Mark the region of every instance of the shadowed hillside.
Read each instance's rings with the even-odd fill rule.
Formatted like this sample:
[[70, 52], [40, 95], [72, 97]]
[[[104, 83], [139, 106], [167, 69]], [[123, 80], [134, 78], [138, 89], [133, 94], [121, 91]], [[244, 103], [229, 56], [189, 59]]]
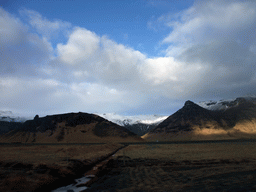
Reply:
[[186, 101], [184, 106], [179, 110], [157, 126], [157, 127], [141, 137], [146, 139], [161, 140], [169, 140], [176, 139], [181, 140], [186, 139], [190, 140], [199, 139], [220, 139], [243, 138], [254, 137], [256, 133], [256, 106], [255, 102], [240, 98], [236, 100], [236, 105], [233, 105], [228, 108], [224, 110], [213, 111], [205, 109], [194, 103], [190, 101]]
[[142, 140], [140, 137], [126, 129], [103, 118], [93, 114], [82, 113], [81, 112], [77, 113], [71, 113], [48, 116], [40, 118], [37, 115], [33, 120], [29, 120], [23, 123], [21, 127], [18, 129], [13, 130], [1, 136], [1, 142], [25, 142], [53, 143], [57, 142], [70, 143], [87, 143], [106, 142], [127, 141], [138, 141]]
[[128, 125], [124, 125], [125, 128], [134, 133], [140, 136], [141, 136], [153, 129], [158, 125], [156, 124], [149, 124], [138, 123], [134, 124], [131, 125], [129, 123]]
[[19, 129], [22, 127], [22, 123], [20, 122], [14, 122], [0, 121], [0, 134], [3, 134], [9, 132], [10, 130]]

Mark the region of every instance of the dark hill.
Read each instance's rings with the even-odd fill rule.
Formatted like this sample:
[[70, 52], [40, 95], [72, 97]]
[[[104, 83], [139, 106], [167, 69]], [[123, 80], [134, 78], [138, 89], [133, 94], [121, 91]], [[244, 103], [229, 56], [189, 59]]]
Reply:
[[[209, 137], [210, 136], [227, 137], [227, 138], [235, 136], [236, 137], [239, 135], [235, 133], [241, 133], [241, 131], [247, 134], [253, 134], [252, 137], [256, 132], [256, 104], [253, 102], [241, 99], [237, 100], [235, 105], [225, 110], [212, 111], [201, 107], [191, 101], [186, 101], [184, 106], [179, 110], [169, 117], [155, 128], [141, 138], [151, 139], [162, 140], [163, 137], [167, 140], [175, 138], [185, 139], [192, 139], [196, 135], [205, 136]], [[246, 128], [250, 127], [250, 131]]]
[[95, 142], [105, 142], [110, 141], [115, 142], [115, 140], [141, 140], [140, 137], [126, 129], [99, 116], [92, 114], [84, 113], [78, 112], [80, 113], [71, 113], [55, 115], [48, 116], [40, 118], [37, 115], [33, 120], [29, 120], [23, 123], [21, 127], [3, 135], [1, 139], [5, 141], [14, 142], [66, 142], [75, 143], [82, 142], [80, 143]]
[[18, 122], [12, 122], [4, 121], [0, 121], [0, 135], [8, 132], [15, 129], [20, 129], [22, 127], [22, 123]]

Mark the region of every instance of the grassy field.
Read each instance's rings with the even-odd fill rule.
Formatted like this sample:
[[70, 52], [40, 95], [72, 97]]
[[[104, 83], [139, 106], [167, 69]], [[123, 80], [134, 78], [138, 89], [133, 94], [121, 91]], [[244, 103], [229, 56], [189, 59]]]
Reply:
[[216, 143], [194, 144], [172, 144], [150, 145], [152, 144], [146, 145], [131, 145], [119, 151], [115, 156], [120, 156], [124, 154], [132, 159], [141, 158], [155, 159], [168, 160], [175, 160], [179, 161], [184, 160], [191, 160], [214, 159], [235, 159], [237, 160], [247, 158], [256, 159], [256, 143], [252, 142], [235, 142], [232, 141], [224, 143]]
[[[120, 191], [213, 191], [256, 191], [256, 142], [238, 142], [232, 141], [223, 143], [202, 143], [172, 144], [152, 144], [130, 145], [118, 151], [113, 157], [112, 163], [109, 164], [108, 171], [89, 187], [88, 191], [107, 191], [111, 192]], [[35, 191], [42, 186], [45, 192], [50, 190], [53, 186], [67, 184], [80, 174], [83, 174], [93, 163], [123, 146], [120, 144], [106, 144], [102, 145], [33, 145], [29, 146], [19, 145], [14, 145], [0, 146], [0, 191]]]
[[228, 143], [173, 144], [151, 145], [131, 145], [119, 151], [115, 155], [115, 163], [111, 172], [99, 181], [92, 185], [88, 191], [125, 191], [192, 191], [256, 191], [256, 144], [252, 142], [247, 143], [243, 142], [238, 143], [232, 142]]
[[56, 185], [61, 185], [72, 182], [72, 180], [82, 174], [88, 169], [90, 169], [91, 165], [114, 151], [123, 146], [119, 144], [105, 144], [103, 145], [34, 145], [30, 146], [18, 145], [4, 145], [0, 146], [0, 191], [35, 191], [39, 188], [48, 186], [50, 188]]
[[42, 163], [50, 165], [51, 164], [61, 164], [65, 161], [69, 159], [75, 159], [85, 161], [85, 160], [89, 161], [93, 161], [100, 157], [108, 154], [112, 152], [123, 145], [117, 144], [104, 144], [102, 145], [45, 145], [16, 145], [0, 146], [0, 161], [9, 162], [18, 162], [25, 163], [40, 164]]

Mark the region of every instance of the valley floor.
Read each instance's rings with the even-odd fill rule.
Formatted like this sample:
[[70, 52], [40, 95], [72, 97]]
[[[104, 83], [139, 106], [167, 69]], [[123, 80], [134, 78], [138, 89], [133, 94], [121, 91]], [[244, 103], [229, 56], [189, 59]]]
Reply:
[[86, 191], [92, 192], [97, 191], [122, 191], [126, 192], [135, 191], [220, 191], [256, 191], [256, 142], [237, 142], [231, 141], [227, 143], [213, 143], [183, 144], [149, 145], [131, 145], [121, 150], [115, 155], [115, 159], [113, 163], [113, 169], [107, 174], [89, 187]]
[[17, 192], [40, 191], [50, 191], [53, 189], [73, 183], [74, 179], [82, 176], [87, 171], [93, 168], [95, 164], [111, 154], [123, 146], [119, 144], [110, 144], [88, 145], [81, 144], [71, 145], [32, 145], [12, 144], [6, 145], [0, 145], [0, 191]]
[[[51, 191], [52, 189], [70, 184], [75, 179], [94, 167], [96, 163], [108, 156], [112, 159], [95, 175], [97, 176], [85, 185], [89, 188], [84, 191], [112, 191], [176, 191], [256, 191], [256, 141], [239, 141], [232, 140], [223, 142], [194, 142], [163, 144], [150, 143], [130, 144], [124, 148], [122, 144], [80, 145], [34, 145], [30, 146], [20, 145], [0, 145], [0, 191]], [[116, 152], [114, 156], [110, 155], [121, 147], [122, 149]]]
[[119, 161], [119, 168], [113, 168], [110, 172], [95, 183], [91, 187], [85, 191], [91, 192], [100, 191], [110, 192], [121, 191], [125, 192], [138, 191], [162, 192], [163, 191], [219, 191], [256, 191], [256, 181], [255, 161], [245, 159], [242, 161], [234, 161], [226, 159], [215, 160], [187, 161], [165, 162], [167, 161], [157, 161], [153, 159], [136, 159], [132, 160], [128, 160], [124, 165], [122, 161]]

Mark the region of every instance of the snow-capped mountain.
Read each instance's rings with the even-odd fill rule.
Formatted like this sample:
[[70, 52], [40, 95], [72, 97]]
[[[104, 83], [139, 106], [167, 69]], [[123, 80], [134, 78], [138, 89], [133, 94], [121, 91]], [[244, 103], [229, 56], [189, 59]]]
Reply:
[[122, 126], [136, 124], [140, 123], [145, 124], [149, 124], [147, 125], [154, 124], [158, 124], [167, 118], [169, 116], [153, 115], [146, 115], [128, 116], [124, 116], [113, 113], [106, 113], [102, 114], [96, 114], [108, 120], [116, 123]]
[[256, 97], [241, 97], [231, 100], [224, 100], [216, 102], [213, 101], [209, 102], [200, 102], [201, 106], [191, 101], [186, 101], [183, 107], [170, 116], [165, 120], [149, 132], [142, 136], [143, 139], [154, 140], [209, 140], [233, 139], [250, 138], [248, 139], [256, 138]]
[[105, 113], [103, 114], [97, 114], [100, 116], [119, 125], [123, 126], [129, 130], [141, 136], [148, 132], [154, 128], [160, 123], [165, 120], [168, 116], [154, 115], [146, 115], [128, 116], [124, 116], [113, 113]]
[[245, 96], [243, 97], [239, 97], [235, 99], [224, 100], [216, 101], [204, 101], [197, 103], [200, 106], [206, 109], [211, 110], [215, 110], [213, 111], [220, 110], [226, 110], [226, 109], [234, 107], [240, 105], [238, 104], [244, 101], [256, 102], [256, 96]]

